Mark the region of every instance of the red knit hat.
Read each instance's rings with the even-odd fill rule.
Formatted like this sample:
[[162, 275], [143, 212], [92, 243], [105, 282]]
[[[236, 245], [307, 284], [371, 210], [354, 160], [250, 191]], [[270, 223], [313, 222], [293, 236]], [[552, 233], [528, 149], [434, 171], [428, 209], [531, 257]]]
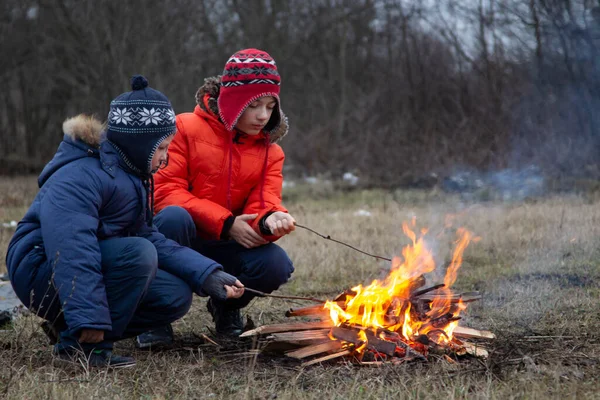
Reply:
[[267, 52], [256, 49], [245, 49], [237, 52], [230, 57], [225, 66], [221, 79], [221, 86], [218, 99], [218, 105], [220, 117], [227, 130], [232, 131], [242, 114], [251, 103], [264, 96], [273, 96], [277, 102], [276, 108], [264, 130], [268, 132], [273, 131], [279, 127], [281, 118], [279, 92], [280, 94], [280, 77], [274, 60]]

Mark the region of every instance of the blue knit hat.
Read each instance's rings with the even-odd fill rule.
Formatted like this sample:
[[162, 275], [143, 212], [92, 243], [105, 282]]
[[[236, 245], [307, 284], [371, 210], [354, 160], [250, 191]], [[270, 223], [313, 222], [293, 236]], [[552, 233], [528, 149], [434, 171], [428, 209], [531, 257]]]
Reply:
[[150, 173], [152, 157], [163, 140], [176, 132], [175, 115], [170, 102], [166, 96], [157, 90], [148, 87], [148, 80], [140, 75], [136, 75], [131, 78], [131, 85], [132, 91], [121, 94], [111, 102], [108, 117], [107, 139], [116, 149], [129, 168], [136, 172], [144, 175]]

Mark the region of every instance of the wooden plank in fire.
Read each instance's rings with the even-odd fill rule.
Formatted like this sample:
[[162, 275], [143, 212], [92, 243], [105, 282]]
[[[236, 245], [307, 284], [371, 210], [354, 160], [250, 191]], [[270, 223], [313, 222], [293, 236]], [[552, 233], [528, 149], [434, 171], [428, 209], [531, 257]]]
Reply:
[[323, 353], [328, 353], [334, 351], [338, 351], [342, 349], [343, 344], [340, 341], [330, 340], [329, 341], [322, 343], [304, 347], [300, 349], [292, 351], [286, 353], [286, 357], [287, 356], [298, 359], [302, 359], [311, 356]]
[[[395, 343], [377, 338], [373, 333], [367, 330], [363, 330], [367, 338], [367, 348], [369, 348], [390, 356], [394, 355], [396, 349], [396, 345]], [[358, 346], [362, 344], [362, 339], [360, 339], [358, 335], [359, 330], [355, 329], [340, 327], [333, 327], [330, 334], [337, 339], [352, 343]]]
[[457, 326], [453, 331], [453, 335], [458, 337], [467, 338], [471, 338], [486, 339], [491, 340], [496, 338], [495, 334], [489, 331], [475, 329], [467, 327], [461, 326]]
[[313, 322], [287, 323], [261, 326], [252, 330], [244, 332], [239, 336], [241, 337], [258, 336], [256, 335], [284, 332], [298, 331], [316, 329], [321, 329], [330, 327], [334, 326], [332, 321], [317, 321]]
[[300, 331], [274, 333], [266, 338], [270, 340], [277, 342], [288, 342], [293, 343], [297, 342], [300, 343], [304, 341], [308, 341], [322, 339], [327, 339], [330, 329], [326, 328], [327, 329], [320, 329]]
[[[285, 313], [286, 317], [301, 316], [324, 315], [329, 315], [329, 309], [325, 308], [323, 304], [319, 305], [292, 309], [289, 310]], [[345, 310], [345, 302], [337, 302], [338, 306]]]

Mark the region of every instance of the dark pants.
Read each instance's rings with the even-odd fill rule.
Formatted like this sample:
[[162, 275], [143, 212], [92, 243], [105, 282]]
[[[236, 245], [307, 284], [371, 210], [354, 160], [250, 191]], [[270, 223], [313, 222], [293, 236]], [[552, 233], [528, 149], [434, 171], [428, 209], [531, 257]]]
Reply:
[[[204, 255], [220, 263], [224, 268], [226, 272], [235, 276], [247, 287], [268, 293], [272, 292], [288, 281], [294, 270], [293, 264], [283, 249], [275, 244], [271, 243], [259, 247], [248, 249], [234, 241], [214, 240], [204, 240], [197, 238], [195, 225], [189, 213], [181, 207], [171, 206], [165, 208], [155, 216], [154, 221], [159, 231], [169, 238], [176, 241], [182, 245], [190, 247]], [[241, 298], [227, 300], [223, 305], [230, 308], [243, 308], [256, 296], [246, 291]]]
[[181, 279], [158, 268], [156, 249], [153, 244], [144, 238], [134, 237], [108, 239], [100, 242], [102, 270], [107, 298], [112, 324], [112, 331], [105, 333], [105, 340], [97, 344], [78, 344], [78, 333], [70, 332], [64, 321], [57, 293], [52, 283], [52, 261], [44, 260], [33, 275], [31, 269], [19, 268], [29, 276], [19, 276], [18, 270], [13, 280], [18, 283], [21, 278], [29, 279], [29, 286], [26, 293], [17, 293], [27, 306], [41, 317], [52, 322], [61, 333], [57, 349], [73, 347], [88, 351], [92, 349], [111, 349], [114, 341], [134, 336], [149, 330], [169, 324], [185, 315], [191, 306], [192, 298], [191, 288]]

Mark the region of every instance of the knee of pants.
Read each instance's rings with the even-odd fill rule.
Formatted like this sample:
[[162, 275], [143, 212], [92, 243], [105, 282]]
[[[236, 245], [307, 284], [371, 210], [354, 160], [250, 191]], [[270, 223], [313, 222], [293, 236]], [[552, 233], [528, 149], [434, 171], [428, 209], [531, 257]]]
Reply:
[[193, 294], [191, 289], [189, 285], [182, 281], [181, 280], [177, 291], [173, 293], [168, 308], [169, 315], [172, 315], [174, 321], [179, 319], [183, 317], [189, 310], [191, 306], [193, 298]]
[[263, 274], [262, 285], [264, 290], [271, 291], [278, 289], [281, 285], [286, 283], [290, 278], [294, 270], [292, 262], [285, 251], [277, 245], [271, 244], [272, 247], [263, 261]]
[[185, 246], [189, 246], [191, 244], [185, 242], [191, 242], [196, 236], [196, 229], [195, 224], [191, 216], [184, 208], [177, 206], [168, 206], [159, 212], [154, 218], [154, 222], [160, 232], [168, 238], [176, 241]]
[[141, 277], [145, 277], [152, 280], [155, 276], [158, 268], [158, 255], [155, 247], [148, 239], [132, 237], [130, 238], [125, 238], [130, 240], [131, 244], [123, 249], [123, 253], [121, 255], [126, 262], [125, 263], [131, 268], [131, 273]]

